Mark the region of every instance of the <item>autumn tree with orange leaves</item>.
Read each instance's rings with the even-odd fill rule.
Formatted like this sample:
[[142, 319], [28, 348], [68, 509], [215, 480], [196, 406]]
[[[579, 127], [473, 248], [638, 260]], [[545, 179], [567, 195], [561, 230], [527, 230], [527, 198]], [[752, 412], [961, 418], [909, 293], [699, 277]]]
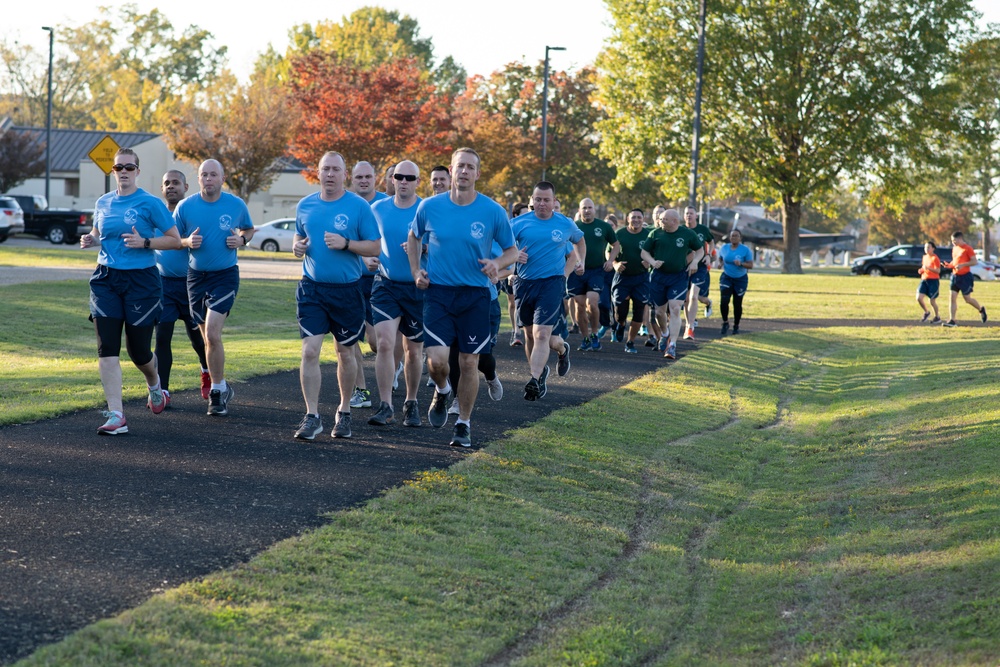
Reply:
[[[290, 99], [298, 114], [299, 121], [290, 146], [291, 154], [306, 165], [316, 165], [324, 153], [333, 150], [343, 154], [349, 168], [359, 160], [368, 160], [379, 174], [389, 164], [402, 159], [411, 159], [422, 165], [446, 161], [451, 151], [452, 126], [447, 97], [439, 94], [415, 58], [407, 58], [365, 69], [327, 52], [313, 51], [293, 60], [291, 67]], [[305, 177], [315, 183], [316, 175], [307, 170]]]

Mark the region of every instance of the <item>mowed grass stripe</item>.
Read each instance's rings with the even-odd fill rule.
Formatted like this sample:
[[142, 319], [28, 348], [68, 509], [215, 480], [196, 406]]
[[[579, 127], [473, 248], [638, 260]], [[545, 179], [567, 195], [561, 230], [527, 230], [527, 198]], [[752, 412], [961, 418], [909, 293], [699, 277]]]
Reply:
[[[241, 567], [175, 589], [118, 618], [96, 624], [24, 661], [29, 665], [351, 664], [477, 664], [504, 654], [510, 664], [785, 664], [824, 665], [873, 664], [988, 665], [1000, 654], [1000, 544], [995, 517], [1000, 516], [996, 412], [1000, 353], [987, 331], [900, 330], [839, 328], [752, 336], [705, 346], [668, 369], [585, 405], [561, 411], [445, 471], [431, 471], [356, 510], [334, 514], [328, 526], [277, 546]], [[621, 558], [630, 536], [639, 535], [642, 543], [629, 558]]]

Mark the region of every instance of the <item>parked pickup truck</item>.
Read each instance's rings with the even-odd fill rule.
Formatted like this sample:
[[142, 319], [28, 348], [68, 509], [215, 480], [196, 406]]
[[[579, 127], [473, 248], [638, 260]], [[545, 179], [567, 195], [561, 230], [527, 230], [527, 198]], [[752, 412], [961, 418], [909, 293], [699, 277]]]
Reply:
[[92, 214], [84, 211], [60, 210], [48, 210], [45, 198], [37, 195], [6, 195], [17, 200], [23, 210], [24, 222], [24, 233], [40, 237], [48, 240], [54, 244], [70, 244], [77, 243], [82, 235], [90, 232], [92, 225]]

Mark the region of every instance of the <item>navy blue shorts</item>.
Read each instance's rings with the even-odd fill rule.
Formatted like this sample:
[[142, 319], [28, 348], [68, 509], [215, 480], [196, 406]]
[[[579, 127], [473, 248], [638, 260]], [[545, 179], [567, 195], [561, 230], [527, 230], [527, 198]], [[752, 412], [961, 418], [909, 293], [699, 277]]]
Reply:
[[608, 272], [604, 272], [604, 286], [600, 294], [599, 303], [600, 307], [610, 310], [612, 306], [612, 300], [611, 293], [614, 280], [617, 275], [616, 271], [610, 271]]
[[364, 330], [363, 305], [363, 296], [358, 282], [341, 284], [321, 283], [302, 277], [296, 290], [297, 316], [300, 338], [331, 333], [337, 341], [347, 346], [351, 346], [358, 342]]
[[533, 280], [518, 278], [515, 284], [515, 301], [517, 322], [521, 326], [554, 326], [563, 314], [563, 299], [566, 293], [566, 281], [563, 275]]
[[203, 324], [209, 310], [222, 314], [227, 314], [231, 311], [238, 293], [240, 280], [238, 265], [218, 271], [200, 271], [192, 269], [188, 270], [187, 284], [190, 312], [194, 323]]
[[670, 301], [684, 300], [688, 292], [688, 275], [686, 270], [669, 274], [659, 271], [652, 271], [650, 281], [650, 301], [659, 308]]
[[582, 275], [571, 273], [567, 279], [567, 291], [572, 296], [583, 296], [589, 292], [594, 292], [599, 294], [605, 289], [604, 276], [605, 272], [602, 267], [586, 270]]
[[565, 340], [569, 337], [569, 328], [564, 313], [560, 312], [560, 315], [549, 336], [558, 336]]
[[615, 305], [623, 304], [630, 299], [636, 302], [646, 304], [649, 298], [649, 286], [650, 282], [649, 275], [645, 273], [636, 275], [629, 275], [616, 273], [611, 292], [612, 300]]
[[[374, 324], [372, 308], [371, 307], [371, 298], [373, 290], [375, 275], [363, 274], [360, 279], [360, 285], [364, 299], [365, 309], [365, 322], [370, 325]], [[364, 340], [362, 335], [362, 341]]]
[[162, 291], [161, 303], [162, 307], [162, 312], [158, 319], [158, 323], [171, 323], [181, 320], [187, 322], [192, 322], [187, 286], [187, 278], [169, 277], [161, 275]]
[[960, 292], [964, 295], [968, 295], [972, 293], [974, 288], [974, 278], [971, 272], [963, 275], [959, 275], [952, 273], [950, 281], [950, 291], [955, 292]]
[[425, 292], [424, 303], [424, 341], [426, 347], [442, 346], [449, 347], [457, 341], [460, 353], [479, 354], [489, 351], [491, 335], [490, 314], [492, 295], [490, 288], [467, 286], [448, 286], [431, 284]]
[[374, 324], [399, 318], [399, 331], [409, 339], [418, 342], [423, 342], [423, 291], [416, 288], [415, 283], [393, 281], [378, 275], [375, 279], [371, 297], [369, 301]]
[[733, 295], [741, 297], [745, 294], [748, 284], [748, 276], [736, 277], [732, 277], [724, 273], [720, 276], [720, 292], [722, 296]]
[[697, 271], [689, 278], [689, 286], [697, 286], [699, 289], [699, 296], [707, 296], [711, 286], [710, 272], [705, 264], [701, 262]]
[[936, 299], [939, 297], [940, 285], [940, 279], [922, 279], [918, 285], [917, 294], [921, 294], [925, 295], [931, 299]]
[[116, 269], [98, 264], [90, 280], [90, 320], [100, 317], [122, 320], [131, 326], [155, 326], [161, 312], [161, 282], [159, 272], [155, 266], [144, 269]]

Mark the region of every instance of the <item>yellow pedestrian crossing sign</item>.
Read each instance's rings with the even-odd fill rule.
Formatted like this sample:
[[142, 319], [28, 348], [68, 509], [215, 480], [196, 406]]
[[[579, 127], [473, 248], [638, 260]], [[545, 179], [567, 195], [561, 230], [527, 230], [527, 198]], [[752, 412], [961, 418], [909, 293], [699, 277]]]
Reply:
[[115, 155], [119, 149], [119, 145], [107, 134], [87, 155], [106, 175], [110, 175], [114, 162]]

